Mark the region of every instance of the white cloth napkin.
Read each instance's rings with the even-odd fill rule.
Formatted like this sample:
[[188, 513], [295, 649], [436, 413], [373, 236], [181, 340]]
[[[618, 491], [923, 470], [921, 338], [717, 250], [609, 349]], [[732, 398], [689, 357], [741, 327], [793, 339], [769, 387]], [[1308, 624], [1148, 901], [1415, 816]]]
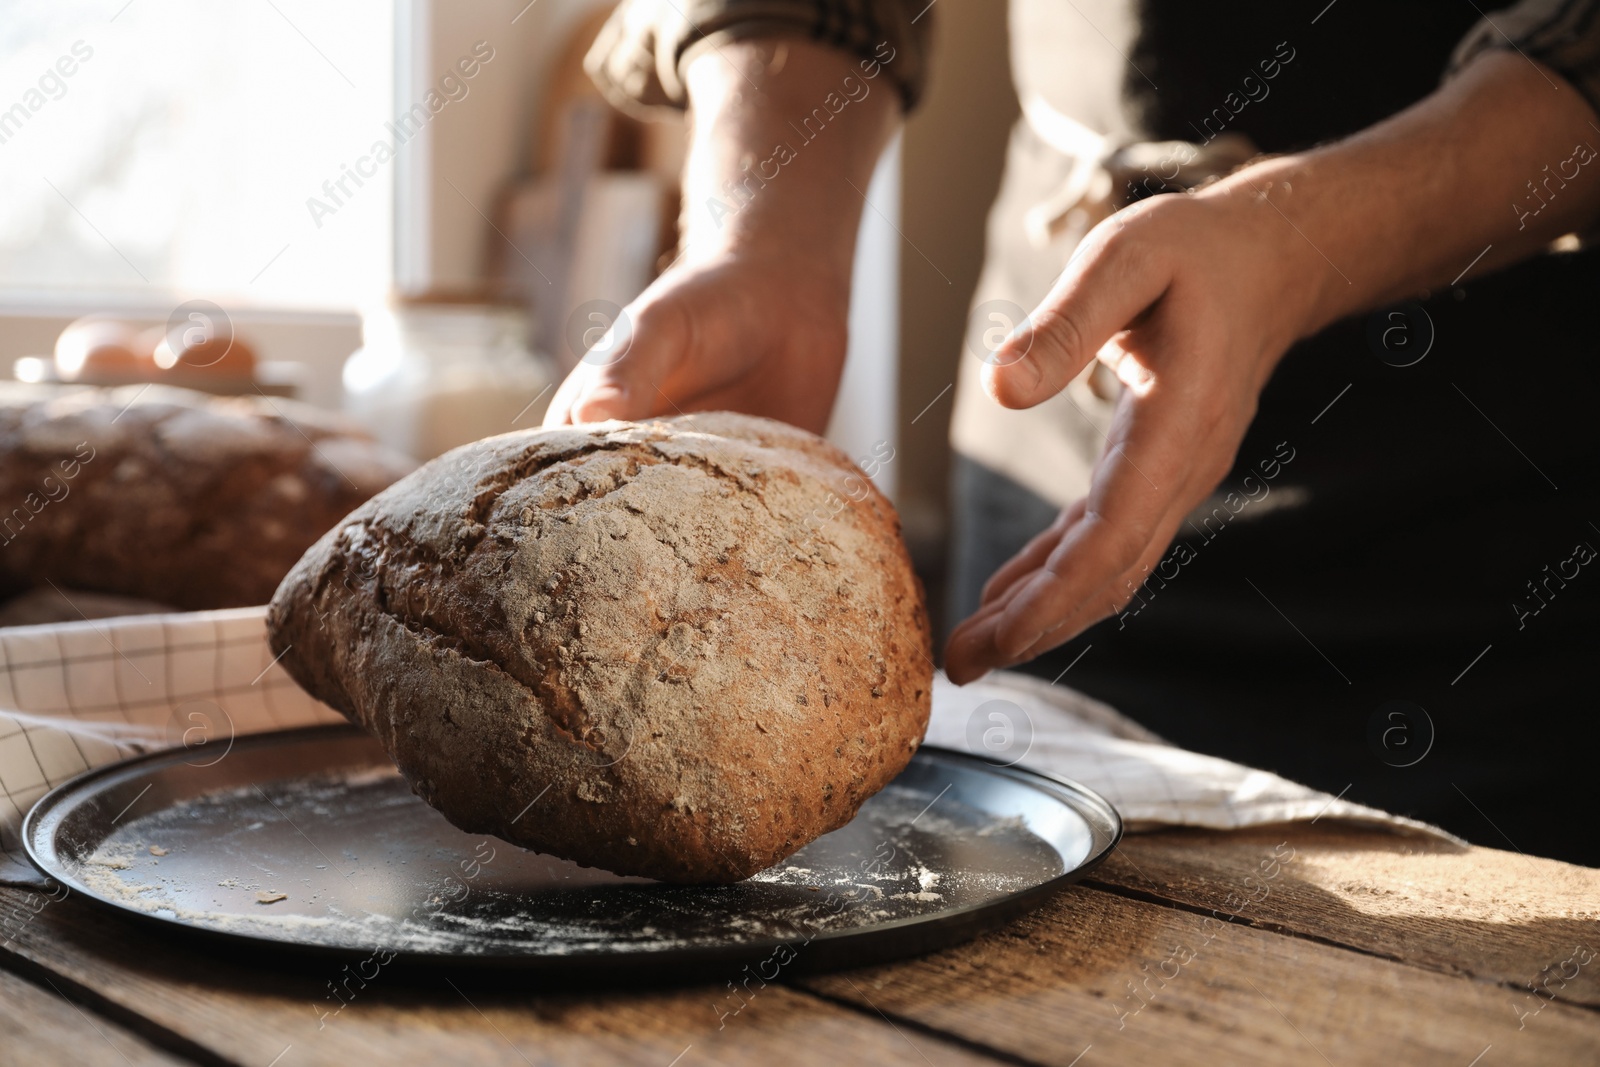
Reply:
[[265, 632], [264, 607], [220, 611], [134, 616], [61, 624], [0, 628], [0, 884], [40, 885], [44, 881], [28, 860], [19, 840], [22, 820], [28, 809], [47, 791], [84, 770], [155, 749], [184, 746], [206, 761], [222, 754], [233, 737], [268, 730], [344, 721], [341, 715], [307, 695], [272, 658]]
[[1176, 826], [1233, 829], [1272, 823], [1329, 820], [1377, 826], [1399, 832], [1458, 840], [1431, 825], [1335, 797], [1268, 772], [1175, 747], [1107, 705], [1078, 692], [1020, 673], [994, 672], [981, 681], [960, 688], [948, 682], [941, 673], [935, 679], [932, 716], [926, 742], [1073, 779], [1097, 791], [1117, 808], [1130, 832]]
[[[50, 625], [0, 628], [0, 884], [38, 886], [44, 880], [27, 861], [19, 837], [26, 810], [50, 789], [87, 769], [142, 752], [183, 745], [203, 759], [222, 754], [233, 737], [269, 730], [344, 721], [341, 715], [304, 693], [273, 659], [265, 635], [265, 608], [139, 616]], [[1068, 777], [1099, 791], [1118, 808], [1131, 831], [1175, 825], [1232, 828], [1274, 822], [1330, 818], [1443, 836], [1430, 826], [1332, 797], [1265, 772], [1172, 747], [1108, 707], [1072, 691], [1021, 675], [1000, 673], [961, 689], [937, 677], [928, 742]]]

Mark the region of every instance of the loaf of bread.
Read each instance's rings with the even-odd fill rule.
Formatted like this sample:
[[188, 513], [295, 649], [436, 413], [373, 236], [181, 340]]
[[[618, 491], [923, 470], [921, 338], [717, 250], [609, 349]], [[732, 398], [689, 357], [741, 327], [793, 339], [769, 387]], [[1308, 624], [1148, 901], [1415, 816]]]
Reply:
[[415, 467], [410, 460], [377, 445], [340, 417], [291, 401], [258, 397], [221, 398], [164, 386], [130, 386], [114, 389], [0, 382], [0, 598], [36, 587], [118, 594], [191, 610], [263, 604], [308, 546], [352, 509]]
[[674, 882], [731, 882], [750, 876], [846, 821], [905, 766], [925, 733], [931, 698], [930, 631], [922, 598], [891, 506], [847, 456], [819, 438], [773, 421], [714, 412], [645, 423], [611, 423], [495, 436], [448, 452], [361, 507], [317, 544], [282, 583], [268, 611], [272, 650], [303, 687], [377, 735], [417, 793], [458, 826], [587, 865]]

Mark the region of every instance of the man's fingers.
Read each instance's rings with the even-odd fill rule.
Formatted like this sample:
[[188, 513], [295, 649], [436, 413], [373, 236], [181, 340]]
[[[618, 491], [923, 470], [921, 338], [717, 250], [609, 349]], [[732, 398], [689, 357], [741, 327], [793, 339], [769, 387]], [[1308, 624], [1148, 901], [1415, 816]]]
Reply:
[[571, 409], [574, 401], [586, 387], [589, 368], [581, 364], [569, 373], [559, 386], [545, 412], [542, 424], [545, 428], [552, 428], [568, 425], [571, 421]]
[[580, 362], [561, 384], [546, 411], [543, 423], [544, 427], [556, 427], [570, 424], [603, 421], [609, 419], [636, 419], [648, 417], [652, 413], [649, 401], [655, 392], [640, 373], [622, 374], [610, 368]]
[[637, 382], [633, 383], [602, 380], [581, 393], [572, 406], [571, 419], [574, 423], [593, 423], [612, 419], [633, 420], [646, 418], [654, 413], [650, 395], [642, 395]]
[[1033, 577], [1045, 573], [1041, 568], [1020, 576], [1010, 589], [982, 607], [953, 631], [947, 643], [944, 660], [947, 677], [957, 684], [967, 684], [990, 670], [1025, 662], [1075, 637], [1099, 620], [1123, 609], [1164, 554], [1166, 538], [1157, 538], [1137, 563], [1126, 571], [1105, 590], [1105, 597], [1091, 597], [1039, 635], [1033, 643], [1019, 652], [1002, 651], [998, 643], [1000, 629], [1009, 608]]
[[1079, 500], [1063, 510], [1049, 527], [1031, 539], [1021, 550], [998, 569], [983, 586], [979, 606], [986, 606], [1010, 589], [1017, 580], [1041, 567], [1065, 531], [1084, 514], [1085, 500]]
[[610, 419], [639, 419], [655, 414], [664, 401], [657, 388], [682, 355], [682, 340], [671, 327], [676, 316], [664, 315], [660, 305], [646, 310], [625, 309], [583, 357], [583, 363], [597, 369], [572, 404], [573, 422], [595, 422]]
[[1030, 408], [1059, 393], [1097, 354], [1100, 348], [1154, 304], [1169, 286], [1169, 271], [1146, 251], [1116, 237], [1117, 227], [1097, 240], [1093, 233], [1084, 242], [1090, 246], [1068, 270], [1025, 322], [997, 348], [984, 372], [985, 388], [996, 401], [1009, 408]]
[[1116, 585], [1120, 577], [1140, 562], [1158, 541], [1164, 546], [1181, 518], [1196, 441], [1168, 407], [1125, 397], [1107, 450], [1097, 465], [1085, 515], [1061, 540], [1042, 570], [1012, 596], [996, 633], [996, 648], [1005, 657], [1016, 657], [1081, 614], [1101, 618], [1125, 591]]
[[1137, 564], [1122, 575], [1113, 583], [1111, 592], [1116, 594], [1102, 603], [1087, 601], [1057, 628], [1046, 632], [1033, 645], [1019, 653], [1015, 659], [997, 665], [1005, 666], [1012, 662], [1020, 663], [1029, 661], [1062, 644], [1066, 643], [1103, 619], [1126, 611], [1152, 569], [1157, 565], [1166, 553], [1168, 538], [1157, 538]]
[[999, 620], [1003, 614], [1003, 608], [991, 606], [980, 611], [961, 623], [952, 633], [946, 645], [944, 660], [946, 675], [954, 684], [963, 685], [980, 677], [987, 671], [1003, 662], [995, 649], [994, 637]]
[[1034, 537], [1020, 552], [1005, 563], [985, 585], [978, 609], [952, 631], [946, 646], [945, 659], [947, 676], [961, 685], [972, 680], [997, 663], [993, 640], [996, 626], [1017, 590], [1044, 565], [1065, 531], [1082, 517], [1085, 502], [1080, 500], [1062, 511], [1049, 528]]
[[670, 405], [660, 392], [660, 386], [682, 361], [685, 345], [684, 316], [663, 301], [641, 309], [627, 308], [593, 340], [587, 352], [560, 387], [548, 410], [544, 425], [551, 426], [618, 419], [642, 419], [670, 410]]
[[1064, 531], [1081, 518], [1083, 509], [1081, 501], [1062, 513], [1054, 524], [1006, 565], [1020, 565], [1024, 554], [1033, 560], [1032, 565], [1016, 571], [1013, 579], [1006, 588], [993, 591], [973, 614], [958, 625], [947, 640], [945, 662], [946, 675], [959, 685], [974, 680], [989, 669], [1015, 662], [1001, 654], [994, 643], [998, 627], [1011, 603], [1032, 577], [1040, 572]]

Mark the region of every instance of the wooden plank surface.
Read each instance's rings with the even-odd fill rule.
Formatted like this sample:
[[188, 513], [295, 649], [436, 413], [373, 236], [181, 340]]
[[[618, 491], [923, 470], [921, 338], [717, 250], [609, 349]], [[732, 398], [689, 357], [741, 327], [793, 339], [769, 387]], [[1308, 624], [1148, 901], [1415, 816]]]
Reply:
[[[618, 1063], [663, 1067], [715, 1063], [1101, 1064], [1120, 1063], [1431, 1064], [1600, 1063], [1600, 1012], [1591, 1007], [1600, 957], [1574, 964], [1572, 944], [1598, 950], [1596, 872], [1480, 849], [1461, 851], [1335, 828], [1299, 826], [1237, 834], [1178, 832], [1132, 837], [1095, 876], [1103, 885], [1067, 889], [1037, 913], [975, 942], [913, 961], [775, 984], [736, 998], [725, 988], [531, 990], [514, 973], [452, 983], [380, 971], [340, 1010], [327, 985], [340, 977], [334, 964], [265, 967], [120, 920], [73, 899], [42, 907], [0, 954], [0, 963], [25, 975], [22, 993], [34, 1005], [48, 976], [93, 1018], [193, 1060], [277, 1066], [349, 1062]], [[1515, 982], [1572, 972], [1538, 996]], [[25, 894], [0, 888], [0, 908], [23, 906]], [[78, 1010], [56, 997], [55, 1012]]]
[[[996, 1061], [961, 1044], [919, 1033], [908, 1036], [870, 1010], [845, 1007], [780, 984], [753, 985], [737, 1014], [722, 1014], [739, 1005], [726, 988], [703, 987], [628, 992], [584, 991], [556, 994], [530, 992], [514, 972], [474, 979], [412, 978], [380, 971], [364, 986], [349, 984], [348, 1003], [330, 997], [326, 983], [340, 978], [340, 965], [328, 963], [268, 968], [201, 950], [187, 939], [177, 942], [71, 899], [48, 906], [0, 954], [0, 966], [43, 968], [66, 988], [77, 987], [96, 998], [100, 1013], [205, 1046], [224, 1062], [282, 1067], [350, 1063], [633, 1064], [649, 1067], [766, 1063], [827, 1065], [861, 1062], [933, 1064], [937, 1067], [987, 1067]], [[18, 891], [0, 889], [0, 907]]]
[[165, 1067], [185, 1062], [168, 1056], [106, 1018], [99, 1017], [70, 1002], [59, 991], [34, 985], [14, 974], [0, 971], [0, 1064], [72, 1064], [87, 1067], [142, 1065]]
[[[1292, 826], [1229, 833], [1188, 831], [1129, 836], [1094, 879], [1165, 900], [1236, 917], [1255, 925], [1328, 940], [1388, 958], [1520, 989], [1535, 997], [1600, 1006], [1600, 871], [1514, 853], [1328, 826]], [[1280, 844], [1294, 853], [1290, 862], [1273, 864]]]
[[1064, 892], [1044, 910], [971, 944], [906, 963], [802, 980], [805, 987], [845, 1002], [870, 1002], [890, 1017], [955, 1034], [1033, 1063], [1048, 1064], [1161, 1063], [1170, 1065], [1236, 1063], [1467, 1066], [1492, 1046], [1495, 1064], [1600, 1064], [1600, 1014], [1559, 1001], [1526, 1005], [1531, 1015], [1519, 1020], [1514, 995], [1502, 987], [1405, 965], [1308, 940], [1221, 922], [1185, 911], [1082, 887]]

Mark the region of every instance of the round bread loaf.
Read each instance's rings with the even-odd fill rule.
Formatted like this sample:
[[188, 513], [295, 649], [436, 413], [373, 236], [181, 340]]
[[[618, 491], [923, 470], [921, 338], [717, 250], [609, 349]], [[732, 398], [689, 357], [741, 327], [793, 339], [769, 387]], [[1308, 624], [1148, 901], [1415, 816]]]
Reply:
[[310, 551], [279, 587], [268, 614], [273, 651], [303, 687], [377, 735], [417, 793], [458, 826], [588, 865], [675, 882], [729, 882], [748, 877], [843, 823], [903, 768], [920, 743], [930, 711], [932, 665], [927, 617], [893, 509], [850, 459], [817, 436], [768, 420], [713, 412], [646, 423], [613, 423], [499, 435], [446, 453], [358, 509]]
[[164, 386], [130, 386], [113, 389], [4, 382], [0, 395], [0, 598], [38, 586], [118, 594], [191, 610], [263, 604], [306, 549], [345, 514], [416, 466], [409, 460], [376, 444], [346, 420], [304, 404], [260, 397], [220, 397]]

